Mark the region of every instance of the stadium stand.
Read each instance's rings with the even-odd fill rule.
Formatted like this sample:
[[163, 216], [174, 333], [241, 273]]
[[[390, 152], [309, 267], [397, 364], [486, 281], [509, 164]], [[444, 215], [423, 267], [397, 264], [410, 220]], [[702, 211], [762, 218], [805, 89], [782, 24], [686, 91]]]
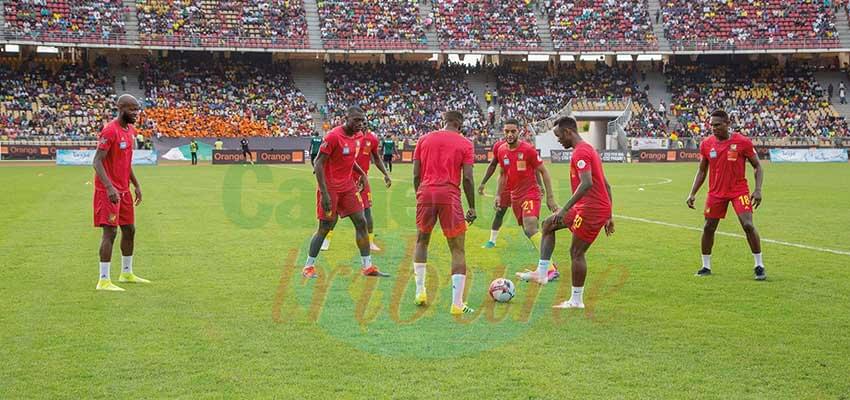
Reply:
[[551, 0], [545, 9], [549, 22], [555, 48], [559, 50], [612, 51], [657, 50], [658, 44], [653, 32], [646, 0], [585, 0], [579, 1]]
[[668, 67], [669, 86], [673, 93], [672, 114], [677, 120], [677, 131], [685, 136], [701, 136], [709, 133], [708, 117], [713, 108], [722, 107], [728, 111], [738, 131], [753, 138], [774, 137], [791, 144], [803, 139], [817, 138], [827, 142], [834, 138], [848, 136], [848, 124], [826, 100], [824, 91], [815, 79], [810, 67], [799, 65], [780, 66], [761, 64], [734, 64], [732, 65], [706, 66], [687, 65]]
[[104, 60], [99, 60], [92, 69], [81, 65], [65, 64], [58, 60], [49, 61], [24, 63], [20, 65], [0, 64], [0, 140], [91, 140], [96, 138], [104, 124], [113, 117], [114, 93], [112, 79]]
[[464, 80], [464, 67], [443, 64], [438, 70], [433, 64], [417, 63], [399, 63], [382, 65], [368, 64], [326, 63], [326, 70], [328, 105], [328, 114], [334, 123], [339, 123], [347, 107], [357, 104], [364, 109], [370, 129], [380, 135], [391, 134], [399, 137], [414, 138], [424, 133], [441, 128], [441, 112], [453, 109], [463, 112], [465, 119], [464, 127], [468, 135], [487, 136], [487, 127], [483, 113], [474, 95]]
[[770, 48], [780, 49], [803, 48], [822, 48], [839, 47], [839, 42], [835, 22], [835, 13], [828, 1], [801, 0], [780, 1], [776, 0], [741, 1], [693, 0], [661, 0], [663, 5], [664, 32], [673, 49], [720, 50]]
[[201, 60], [185, 58], [174, 60], [150, 60], [142, 66], [142, 81], [146, 95], [146, 107], [138, 124], [146, 136], [185, 137], [295, 136], [304, 136], [312, 133], [313, 125], [311, 111], [314, 107], [293, 84], [289, 66], [284, 63], [268, 63], [228, 60]]
[[1, 32], [7, 37], [43, 41], [60, 41], [74, 43], [118, 44], [125, 42], [125, 11], [122, 0], [7, 0], [2, 3], [5, 22]]
[[307, 39], [307, 26], [303, 0], [246, 0], [216, 1], [210, 0], [174, 2], [155, 0], [137, 0], [137, 14], [141, 42], [145, 45], [204, 47], [228, 46], [274, 48], [305, 48], [309, 46]]
[[532, 50], [540, 48], [540, 41], [533, 2], [522, 0], [505, 0], [501, 1], [481, 0], [433, 0], [434, 25], [439, 32], [442, 49], [519, 50]]
[[326, 0], [316, 2], [321, 20], [321, 31], [325, 48], [347, 48], [370, 49], [401, 48], [426, 48], [425, 30], [420, 20], [420, 10], [417, 0], [350, 1], [342, 0]]
[[627, 106], [627, 98], [631, 97], [633, 101], [632, 129], [627, 131], [636, 136], [652, 136], [664, 134], [666, 127], [646, 100], [647, 94], [639, 88], [631, 70], [627, 68], [612, 68], [603, 63], [597, 63], [589, 67], [579, 68], [574, 64], [563, 67], [556, 72], [548, 71], [542, 66], [530, 66], [526, 63], [497, 70], [502, 119], [515, 118], [527, 123], [545, 119], [565, 106], [571, 99], [575, 100], [573, 111], [607, 111], [624, 110]]

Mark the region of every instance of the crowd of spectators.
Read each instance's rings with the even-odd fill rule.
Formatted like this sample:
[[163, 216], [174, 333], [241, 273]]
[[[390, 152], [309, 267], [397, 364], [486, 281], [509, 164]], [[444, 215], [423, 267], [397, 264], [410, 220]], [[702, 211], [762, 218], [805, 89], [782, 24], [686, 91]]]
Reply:
[[437, 28], [443, 48], [477, 49], [536, 49], [540, 47], [540, 40], [534, 8], [536, 4], [530, 0], [433, 0], [434, 24]]
[[303, 0], [245, 0], [211, 1], [197, 0], [185, 1], [137, 0], [137, 13], [140, 36], [144, 44], [156, 44], [196, 46], [285, 47], [301, 48], [308, 47], [306, 15]]
[[56, 64], [48, 65], [44, 63], [27, 62], [19, 66], [0, 64], [0, 140], [91, 140], [96, 138], [104, 124], [114, 116], [114, 98], [113, 79], [109, 74], [105, 61], [101, 60], [92, 66], [65, 64]]
[[419, 4], [417, 0], [371, 0], [354, 2], [343, 0], [319, 0], [317, 4], [320, 20], [322, 37], [325, 47], [334, 48], [353, 48], [423, 47], [427, 44], [425, 29], [420, 17]]
[[329, 62], [325, 64], [328, 105], [324, 112], [332, 123], [340, 123], [346, 109], [351, 106], [359, 106], [365, 111], [368, 128], [380, 136], [389, 135], [405, 138], [412, 138], [442, 127], [441, 114], [449, 110], [461, 111], [465, 117], [464, 128], [465, 134], [470, 137], [487, 137], [489, 130], [476, 97], [465, 81], [465, 67], [447, 64], [438, 67], [430, 63], [392, 63], [380, 65], [361, 63], [357, 64]]
[[837, 47], [839, 43], [835, 22], [835, 9], [831, 6], [829, 0], [750, 0], [746, 1], [690, 0], [662, 0], [663, 8], [664, 31], [673, 48], [720, 49], [827, 47]]
[[3, 8], [5, 22], [1, 33], [34, 40], [64, 40], [76, 42], [116, 43], [125, 39], [125, 12], [122, 0], [8, 0], [1, 3]]
[[559, 50], [646, 50], [657, 49], [657, 40], [653, 32], [648, 9], [647, 0], [582, 0], [578, 1], [550, 0], [544, 8], [548, 17], [554, 47]]
[[145, 135], [180, 137], [303, 136], [310, 135], [314, 129], [311, 111], [315, 108], [294, 85], [288, 64], [239, 61], [228, 59], [202, 59], [183, 58], [150, 60], [142, 66], [142, 83], [146, 93], [145, 108], [139, 124]]
[[672, 92], [671, 113], [676, 120], [674, 128], [677, 133], [686, 136], [702, 136], [710, 133], [709, 116], [713, 109], [721, 108], [729, 112], [735, 130], [751, 137], [815, 137], [828, 138], [847, 136], [848, 125], [827, 100], [823, 89], [815, 79], [812, 69], [803, 65], [789, 65], [784, 68], [776, 65], [744, 63], [718, 66], [686, 65], [668, 67], [668, 86]]

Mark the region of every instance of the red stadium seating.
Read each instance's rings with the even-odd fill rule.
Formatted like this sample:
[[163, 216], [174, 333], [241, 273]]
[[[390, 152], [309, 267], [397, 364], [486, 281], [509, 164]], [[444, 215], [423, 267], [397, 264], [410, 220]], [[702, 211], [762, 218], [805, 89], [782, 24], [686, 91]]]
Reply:
[[424, 28], [419, 16], [420, 11], [417, 0], [386, 0], [377, 2], [365, 1], [324, 0], [317, 3], [321, 26], [322, 36], [325, 48], [342, 49], [411, 49], [427, 47]]
[[657, 41], [653, 33], [646, 0], [586, 0], [578, 1], [552, 0], [547, 10], [553, 42], [556, 49], [578, 51], [614, 51], [657, 50]]
[[9, 0], [2, 3], [4, 15], [7, 27], [3, 33], [11, 37], [41, 41], [54, 41], [78, 43], [116, 44], [125, 42], [125, 12], [122, 0], [37, 0], [33, 1], [17, 0]]

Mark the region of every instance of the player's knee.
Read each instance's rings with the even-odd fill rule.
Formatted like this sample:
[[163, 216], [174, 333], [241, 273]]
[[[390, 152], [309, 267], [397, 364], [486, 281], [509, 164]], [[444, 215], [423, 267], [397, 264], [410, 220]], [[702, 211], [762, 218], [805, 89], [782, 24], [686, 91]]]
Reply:
[[753, 233], [757, 230], [752, 222], [753, 221], [745, 221], [747, 222], [742, 222], [742, 227], [745, 233], [749, 234]]
[[530, 238], [531, 237], [535, 235], [538, 231], [536, 224], [532, 226], [528, 225], [523, 225], [523, 230], [525, 235]]
[[117, 229], [114, 227], [104, 227], [103, 230], [102, 238], [107, 241], [113, 242], [115, 239], [117, 235]]
[[577, 247], [573, 246], [575, 247], [571, 247], [570, 251], [571, 259], [576, 260], [585, 258], [584, 257], [586, 252], [584, 248]]
[[553, 217], [550, 217], [545, 220], [544, 221], [542, 225], [542, 230], [543, 234], [547, 234], [551, 233], [555, 231], [555, 221]]
[[706, 221], [706, 222], [703, 229], [704, 233], [713, 234], [714, 234], [716, 230], [718, 225], [716, 222], [710, 221]]
[[123, 225], [125, 226], [121, 226], [121, 229], [122, 237], [130, 239], [133, 239], [136, 231], [134, 225]]

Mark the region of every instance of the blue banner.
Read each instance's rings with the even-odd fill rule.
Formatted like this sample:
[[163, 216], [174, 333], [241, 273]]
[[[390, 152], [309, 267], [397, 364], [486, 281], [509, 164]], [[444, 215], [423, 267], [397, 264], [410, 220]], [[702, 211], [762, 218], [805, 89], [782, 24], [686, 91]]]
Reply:
[[[56, 153], [56, 161], [57, 165], [92, 165], [96, 150], [71, 150], [59, 149]], [[157, 155], [156, 151], [150, 150], [133, 150], [132, 165], [157, 165]]]
[[847, 149], [770, 149], [770, 158], [771, 162], [803, 162], [812, 163], [835, 162], [848, 162], [848, 153]]

